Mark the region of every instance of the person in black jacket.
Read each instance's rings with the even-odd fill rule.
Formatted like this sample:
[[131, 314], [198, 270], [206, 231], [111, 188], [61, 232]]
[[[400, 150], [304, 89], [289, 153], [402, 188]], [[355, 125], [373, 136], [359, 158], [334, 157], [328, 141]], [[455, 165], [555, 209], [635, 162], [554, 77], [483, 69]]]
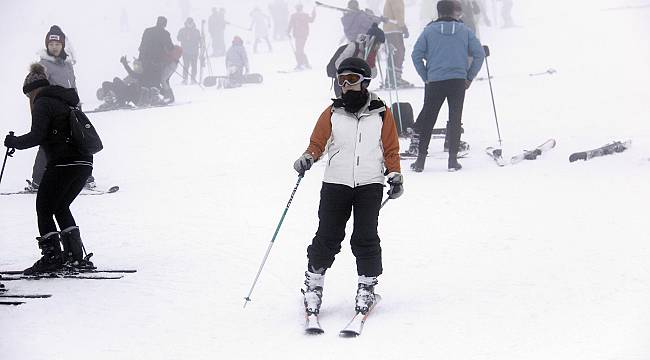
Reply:
[[[76, 106], [80, 101], [75, 89], [50, 85], [44, 67], [37, 63], [32, 65], [23, 85], [23, 92], [28, 96], [32, 115], [32, 123], [30, 133], [20, 136], [7, 135], [4, 142], [5, 147], [22, 150], [40, 145], [44, 150], [48, 160], [47, 166], [37, 193], [36, 208], [40, 236], [36, 238], [43, 257], [23, 272], [28, 275], [61, 269], [65, 265], [80, 268], [93, 268], [92, 263], [83, 258], [83, 246], [78, 228], [70, 210], [70, 205], [82, 190], [87, 179], [92, 174], [93, 162], [93, 155], [84, 155], [72, 145], [66, 135], [70, 133], [69, 116], [71, 106]], [[57, 232], [55, 217], [61, 231]], [[63, 242], [63, 254], [59, 243]]]
[[157, 80], [162, 83], [163, 69], [168, 64], [167, 54], [172, 51], [173, 45], [170, 34], [165, 28], [167, 24], [167, 19], [160, 15], [157, 19], [156, 26], [145, 29], [141, 41], [139, 48], [139, 59], [142, 63], [143, 69], [143, 77]]

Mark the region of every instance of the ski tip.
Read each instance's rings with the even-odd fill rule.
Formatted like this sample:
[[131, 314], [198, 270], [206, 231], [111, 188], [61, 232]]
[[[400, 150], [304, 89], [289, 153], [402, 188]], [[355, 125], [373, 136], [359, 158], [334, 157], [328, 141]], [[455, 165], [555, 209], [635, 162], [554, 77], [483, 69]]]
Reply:
[[355, 338], [360, 335], [358, 332], [350, 330], [341, 330], [339, 333], [339, 337], [346, 338]]

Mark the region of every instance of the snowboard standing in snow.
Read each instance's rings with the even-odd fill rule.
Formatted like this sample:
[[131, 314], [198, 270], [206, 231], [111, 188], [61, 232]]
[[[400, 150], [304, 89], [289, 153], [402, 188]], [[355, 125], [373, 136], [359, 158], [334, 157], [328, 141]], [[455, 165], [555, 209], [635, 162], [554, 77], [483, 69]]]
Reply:
[[511, 164], [516, 164], [524, 160], [534, 160], [543, 153], [555, 147], [556, 143], [556, 139], [550, 139], [545, 142], [532, 150], [526, 150], [522, 153], [514, 156], [511, 159]]
[[578, 160], [589, 160], [593, 158], [622, 152], [628, 149], [631, 145], [631, 139], [626, 141], [616, 141], [610, 144], [605, 145], [596, 149], [574, 153], [570, 155], [569, 160], [570, 162], [574, 162]]

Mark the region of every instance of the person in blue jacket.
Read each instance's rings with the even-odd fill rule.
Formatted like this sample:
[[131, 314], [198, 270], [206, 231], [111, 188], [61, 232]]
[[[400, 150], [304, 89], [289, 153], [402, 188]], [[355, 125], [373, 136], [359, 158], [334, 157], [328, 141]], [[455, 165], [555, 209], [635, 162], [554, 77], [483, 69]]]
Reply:
[[485, 58], [485, 54], [480, 42], [472, 31], [460, 21], [462, 14], [460, 2], [452, 0], [442, 0], [437, 3], [439, 18], [427, 25], [415, 43], [411, 58], [419, 75], [425, 83], [425, 95], [423, 107], [417, 119], [415, 130], [420, 139], [417, 160], [411, 165], [411, 169], [417, 172], [423, 171], [432, 130], [435, 124], [440, 109], [446, 98], [449, 108], [449, 120], [447, 124], [447, 137], [449, 144], [448, 171], [461, 170], [461, 165], [456, 161], [460, 142], [462, 114], [465, 92], [469, 87], [479, 71]]

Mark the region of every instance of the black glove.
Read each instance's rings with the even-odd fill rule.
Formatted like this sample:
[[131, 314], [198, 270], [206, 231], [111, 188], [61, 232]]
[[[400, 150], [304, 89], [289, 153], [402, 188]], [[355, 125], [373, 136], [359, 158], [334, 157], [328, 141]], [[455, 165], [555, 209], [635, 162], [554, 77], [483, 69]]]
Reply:
[[408, 26], [404, 26], [402, 29], [403, 36], [404, 38], [408, 38], [410, 36], [409, 31], [407, 27]]
[[122, 56], [120, 59], [120, 63], [124, 64], [128, 63], [127, 62], [126, 56]]
[[401, 196], [404, 192], [403, 185], [403, 177], [401, 173], [397, 172], [392, 172], [387, 175], [388, 179], [387, 181], [390, 187], [387, 193], [390, 199], [395, 199]]
[[294, 162], [294, 168], [302, 177], [306, 171], [310, 169], [314, 162], [314, 160], [310, 153], [305, 153], [299, 158]]
[[18, 142], [16, 136], [9, 134], [11, 135], [7, 135], [4, 142], [4, 146], [8, 148], [16, 148]]

